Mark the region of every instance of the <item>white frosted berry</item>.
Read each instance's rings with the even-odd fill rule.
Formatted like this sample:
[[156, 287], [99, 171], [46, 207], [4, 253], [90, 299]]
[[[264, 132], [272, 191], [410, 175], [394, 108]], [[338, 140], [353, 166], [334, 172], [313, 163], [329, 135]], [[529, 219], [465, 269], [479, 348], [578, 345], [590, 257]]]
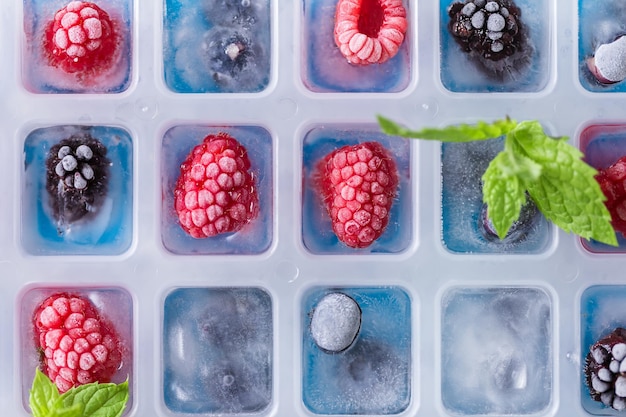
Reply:
[[93, 157], [93, 152], [91, 148], [89, 146], [85, 145], [82, 145], [78, 146], [75, 152], [76, 155], [79, 159], [88, 161], [89, 160]]
[[70, 172], [76, 169], [78, 163], [75, 157], [71, 155], [66, 155], [62, 160], [62, 165], [65, 170]]

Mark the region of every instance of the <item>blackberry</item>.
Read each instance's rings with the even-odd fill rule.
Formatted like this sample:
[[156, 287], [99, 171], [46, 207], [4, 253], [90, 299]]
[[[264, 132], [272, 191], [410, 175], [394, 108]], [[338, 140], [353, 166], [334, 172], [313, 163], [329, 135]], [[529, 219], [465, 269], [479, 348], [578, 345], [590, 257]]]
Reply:
[[592, 398], [596, 401], [600, 401], [605, 405], [619, 411], [626, 410], [626, 329], [620, 327], [616, 329], [607, 336], [599, 340], [591, 346], [590, 350], [586, 357], [584, 368], [585, 380]]
[[219, 85], [228, 85], [236, 81], [244, 79], [248, 77], [254, 77], [257, 72], [255, 60], [261, 53], [260, 47], [254, 43], [246, 30], [238, 30], [221, 27], [215, 27], [205, 34], [202, 46], [207, 58], [209, 70], [215, 82]]
[[521, 19], [521, 11], [512, 0], [467, 0], [463, 2], [456, 2], [449, 7], [448, 12], [451, 19], [448, 26], [449, 31], [462, 50], [469, 55], [470, 59], [477, 61], [486, 70], [492, 75], [503, 80], [511, 79], [530, 65], [533, 48], [526, 33], [526, 28]]
[[100, 141], [87, 134], [75, 134], [51, 147], [46, 163], [46, 186], [53, 215], [57, 222], [60, 230], [70, 224], [96, 212], [102, 203], [107, 193], [110, 161], [106, 157], [107, 149]]
[[[506, 243], [510, 243], [522, 241], [535, 226], [540, 217], [538, 208], [531, 200], [527, 200], [526, 204], [522, 206], [519, 217], [512, 225], [502, 242]], [[489, 242], [501, 241], [491, 221], [488, 216], [488, 209], [487, 205], [483, 203], [479, 220], [479, 228], [483, 236]]]

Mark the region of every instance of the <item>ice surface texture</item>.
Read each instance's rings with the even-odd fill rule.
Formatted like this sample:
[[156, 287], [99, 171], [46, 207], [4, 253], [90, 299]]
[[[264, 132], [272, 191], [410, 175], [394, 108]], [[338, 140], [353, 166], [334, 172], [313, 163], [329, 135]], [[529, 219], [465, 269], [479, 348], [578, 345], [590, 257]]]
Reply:
[[62, 68], [49, 65], [43, 42], [46, 28], [57, 12], [68, 4], [71, 0], [24, 0], [24, 20], [25, 42], [22, 46], [22, 79], [27, 90], [36, 93], [121, 93], [130, 87], [132, 67], [132, 49], [131, 28], [133, 5], [133, 0], [109, 0], [104, 3], [96, 1], [110, 17], [118, 39], [113, 59], [107, 64], [108, 68], [97, 68], [86, 71], [67, 72]]
[[317, 92], [396, 92], [401, 91], [408, 86], [411, 75], [411, 57], [409, 52], [412, 40], [410, 35], [411, 15], [410, 5], [405, 0], [404, 5], [407, 13], [409, 24], [409, 29], [397, 55], [383, 64], [374, 64], [365, 66], [349, 64], [336, 45], [334, 39], [334, 18], [336, 6], [336, 0], [303, 0], [302, 32], [301, 73], [303, 84], [312, 91]]
[[273, 323], [271, 298], [265, 291], [257, 288], [182, 288], [173, 290], [167, 297], [164, 306], [163, 341], [163, 391], [165, 404], [172, 412], [198, 414], [213, 413], [224, 414], [261, 412], [268, 407], [272, 400]]
[[552, 357], [553, 353], [552, 309], [550, 296], [540, 288], [450, 288], [442, 298], [441, 343], [441, 392], [443, 405], [450, 412], [463, 415], [506, 414], [522, 415], [540, 413], [548, 408], [552, 400], [553, 371]]
[[578, 0], [578, 8], [579, 12], [578, 25], [579, 34], [578, 38], [579, 80], [582, 86], [586, 89], [593, 92], [626, 92], [626, 82], [620, 82], [613, 84], [601, 84], [591, 74], [587, 66], [587, 60], [594, 55], [599, 45], [611, 43], [620, 36], [626, 34], [626, 8], [622, 0], [612, 0], [601, 2], [590, 0]]
[[464, 143], [442, 143], [442, 237], [444, 246], [453, 253], [509, 253], [526, 254], [539, 253], [546, 250], [551, 240], [550, 226], [543, 216], [534, 217], [525, 234], [519, 234], [517, 240], [503, 240], [486, 238], [481, 223], [481, 214], [483, 205], [482, 186], [481, 178], [489, 163], [503, 147], [503, 139]]
[[[552, 9], [550, 1], [542, 0], [518, 0], [514, 2], [521, 11], [520, 19], [524, 24], [528, 39], [529, 63], [525, 63], [522, 68], [517, 62], [517, 58], [512, 62], [515, 66], [511, 68], [499, 64], [487, 63], [487, 68], [482, 67], [479, 63], [473, 61], [467, 53], [463, 51], [449, 31], [450, 17], [448, 13], [449, 6], [459, 1], [440, 0], [440, 44], [441, 52], [440, 75], [444, 87], [453, 92], [537, 92], [545, 88], [551, 76], [551, 35]], [[490, 72], [489, 68], [495, 68], [496, 66], [500, 75]], [[478, 1], [482, 4], [488, 2]], [[521, 62], [528, 60], [524, 58]], [[506, 77], [501, 76], [508, 73]]]
[[[401, 413], [408, 407], [411, 399], [411, 302], [407, 294], [399, 287], [372, 287], [368, 288], [314, 288], [305, 295], [302, 306], [302, 392], [304, 404], [311, 412], [318, 414], [372, 414], [381, 415]], [[353, 298], [359, 305], [362, 311], [361, 330], [354, 343], [346, 350], [340, 353], [327, 353], [317, 346], [310, 333], [311, 314], [319, 301], [326, 295], [333, 292], [341, 292]]]
[[[623, 140], [626, 136], [626, 124], [592, 124], [583, 129], [580, 135], [579, 142], [581, 151], [585, 154], [584, 158], [587, 163], [597, 169], [604, 169], [615, 163], [619, 158], [626, 155], [626, 141]], [[593, 240], [589, 241], [581, 239], [582, 246], [591, 252], [600, 253], [621, 253], [626, 252], [626, 239], [621, 233], [617, 233], [619, 247], [609, 246]]]
[[[113, 126], [61, 125], [34, 129], [27, 136], [24, 143], [24, 167], [23, 178], [21, 231], [23, 248], [28, 252], [37, 255], [119, 255], [129, 249], [133, 238], [133, 147], [130, 135], [124, 128]], [[46, 163], [51, 149], [64, 139], [74, 136], [86, 136], [97, 138], [107, 149], [107, 157], [110, 162], [108, 178], [108, 190], [96, 212], [75, 220], [61, 227], [53, 210], [53, 203], [46, 187]]]
[[591, 415], [623, 415], [623, 412], [618, 412], [607, 407], [601, 403], [593, 400], [590, 395], [585, 379], [583, 369], [585, 358], [591, 346], [600, 339], [609, 335], [616, 327], [626, 327], [626, 305], [624, 301], [626, 297], [626, 285], [597, 285], [588, 288], [582, 293], [580, 307], [581, 328], [580, 353], [580, 387], [582, 407]]
[[101, 316], [114, 327], [120, 339], [120, 347], [122, 351], [122, 362], [120, 367], [113, 377], [112, 382], [119, 384], [123, 382], [128, 378], [130, 387], [128, 409], [133, 409], [134, 394], [133, 389], [135, 377], [134, 347], [134, 329], [133, 296], [125, 289], [118, 287], [99, 286], [98, 288], [71, 285], [47, 287], [38, 285], [27, 288], [22, 294], [17, 307], [19, 332], [19, 348], [16, 352], [19, 365], [21, 396], [22, 403], [26, 412], [30, 413], [29, 402], [29, 391], [32, 385], [36, 369], [40, 362], [40, 351], [34, 334], [33, 317], [40, 304], [49, 297], [58, 293], [70, 293], [90, 300]]
[[271, 72], [271, 39], [270, 6], [269, 0], [165, 0], [164, 31], [164, 75], [166, 86], [176, 93], [222, 93], [226, 92], [245, 93], [260, 92], [268, 86]]
[[[311, 128], [306, 134], [303, 140], [302, 238], [304, 244], [309, 251], [318, 254], [398, 253], [408, 248], [413, 236], [413, 222], [414, 210], [412, 205], [411, 184], [411, 169], [410, 165], [411, 153], [410, 141], [404, 139], [389, 137], [381, 133], [377, 127], [365, 125], [326, 125]], [[399, 185], [396, 198], [391, 208], [389, 223], [384, 233], [369, 247], [361, 249], [351, 248], [340, 242], [333, 231], [331, 221], [315, 185], [314, 174], [318, 162], [331, 152], [346, 145], [351, 145], [370, 141], [380, 142], [395, 158], [399, 175]]]
[[[177, 254], [258, 254], [267, 250], [273, 241], [273, 146], [272, 139], [268, 131], [259, 126], [229, 126], [179, 125], [170, 128], [164, 134], [161, 153], [162, 199], [161, 232], [162, 242], [166, 249]], [[237, 140], [247, 149], [252, 171], [255, 177], [260, 211], [257, 217], [237, 232], [213, 236], [205, 239], [196, 239], [187, 234], [180, 226], [174, 206], [174, 189], [180, 173], [180, 167], [191, 150], [209, 134], [216, 134], [224, 131]]]

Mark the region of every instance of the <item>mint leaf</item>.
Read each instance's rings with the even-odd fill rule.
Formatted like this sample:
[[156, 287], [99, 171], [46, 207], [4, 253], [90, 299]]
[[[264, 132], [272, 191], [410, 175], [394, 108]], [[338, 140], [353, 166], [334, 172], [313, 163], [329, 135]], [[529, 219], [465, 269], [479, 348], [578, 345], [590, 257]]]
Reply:
[[597, 171], [584, 162], [580, 151], [567, 143], [567, 138], [549, 138], [538, 121], [525, 121], [520, 123], [507, 119], [491, 123], [479, 122], [474, 125], [459, 125], [436, 129], [409, 130], [382, 116], [377, 116], [382, 132], [390, 135], [447, 142], [464, 142], [489, 139], [505, 135], [505, 148], [492, 162], [483, 176], [483, 198], [489, 209], [489, 217], [500, 238], [506, 236], [509, 228], [518, 217], [527, 191], [545, 217], [566, 232], [572, 232], [586, 239], [592, 239], [617, 247], [617, 240], [608, 210], [604, 204], [605, 198], [595, 178]]
[[381, 116], [377, 116], [380, 127], [385, 134], [408, 138], [432, 140], [436, 140], [444, 142], [467, 142], [479, 140], [485, 140], [499, 137], [508, 133], [516, 127], [517, 122], [509, 119], [499, 120], [492, 123], [479, 122], [474, 125], [462, 124], [449, 126], [441, 129], [427, 128], [415, 131], [407, 129], [399, 125], [392, 121]]
[[34, 417], [47, 417], [50, 415], [50, 411], [53, 405], [60, 395], [56, 385], [45, 375], [37, 367], [29, 397], [29, 403], [33, 416]]
[[118, 385], [110, 383], [102, 384], [94, 383], [83, 385], [73, 388], [61, 395], [55, 404], [56, 407], [63, 409], [79, 406], [83, 409], [81, 417], [120, 417], [124, 411], [129, 395], [128, 381]]
[[48, 417], [83, 417], [83, 406], [80, 404], [76, 404], [67, 408], [54, 408], [49, 411]]
[[519, 218], [522, 205], [526, 203], [526, 198], [525, 187], [516, 172], [510, 169], [510, 164], [513, 159], [511, 154], [507, 152], [501, 152], [490, 163], [482, 178], [483, 182], [483, 201], [487, 204], [489, 217], [500, 239], [504, 239], [513, 223]]

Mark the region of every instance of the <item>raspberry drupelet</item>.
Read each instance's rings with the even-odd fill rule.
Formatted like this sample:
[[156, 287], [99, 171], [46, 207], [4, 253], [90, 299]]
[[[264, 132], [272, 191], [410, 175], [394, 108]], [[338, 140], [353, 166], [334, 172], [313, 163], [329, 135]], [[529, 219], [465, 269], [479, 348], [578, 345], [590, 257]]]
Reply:
[[225, 133], [207, 135], [203, 141], [193, 149], [182, 164], [180, 174], [174, 190], [174, 204], [180, 224], [184, 231], [195, 238], [205, 238], [225, 233], [236, 232], [257, 217], [259, 210], [259, 201], [254, 177], [246, 148], [234, 138]]
[[334, 232], [340, 241], [353, 248], [366, 248], [382, 235], [389, 221], [391, 207], [397, 192], [399, 177], [395, 161], [389, 152], [378, 142], [365, 142], [357, 145], [342, 147], [327, 155], [319, 164], [315, 175], [320, 193], [327, 211], [331, 219]]
[[339, 0], [336, 7], [334, 31], [335, 43], [349, 63], [357, 65], [367, 65], [375, 63], [383, 63], [392, 58], [397, 54], [404, 40], [408, 24], [406, 18], [406, 11], [401, 0]]
[[112, 64], [115, 58], [119, 42], [114, 23], [106, 12], [94, 3], [81, 1], [72, 1], [56, 13], [53, 20], [47, 24], [44, 36], [44, 49], [50, 65], [61, 69], [68, 73], [81, 73], [90, 72], [96, 74], [109, 68]]
[[34, 324], [37, 344], [41, 350], [41, 369], [55, 384], [62, 394], [72, 387], [94, 382], [106, 383], [110, 381], [122, 363], [122, 350], [119, 338], [113, 327], [99, 315], [96, 309], [88, 299], [65, 293], [60, 293], [47, 298], [37, 309], [34, 316]]

